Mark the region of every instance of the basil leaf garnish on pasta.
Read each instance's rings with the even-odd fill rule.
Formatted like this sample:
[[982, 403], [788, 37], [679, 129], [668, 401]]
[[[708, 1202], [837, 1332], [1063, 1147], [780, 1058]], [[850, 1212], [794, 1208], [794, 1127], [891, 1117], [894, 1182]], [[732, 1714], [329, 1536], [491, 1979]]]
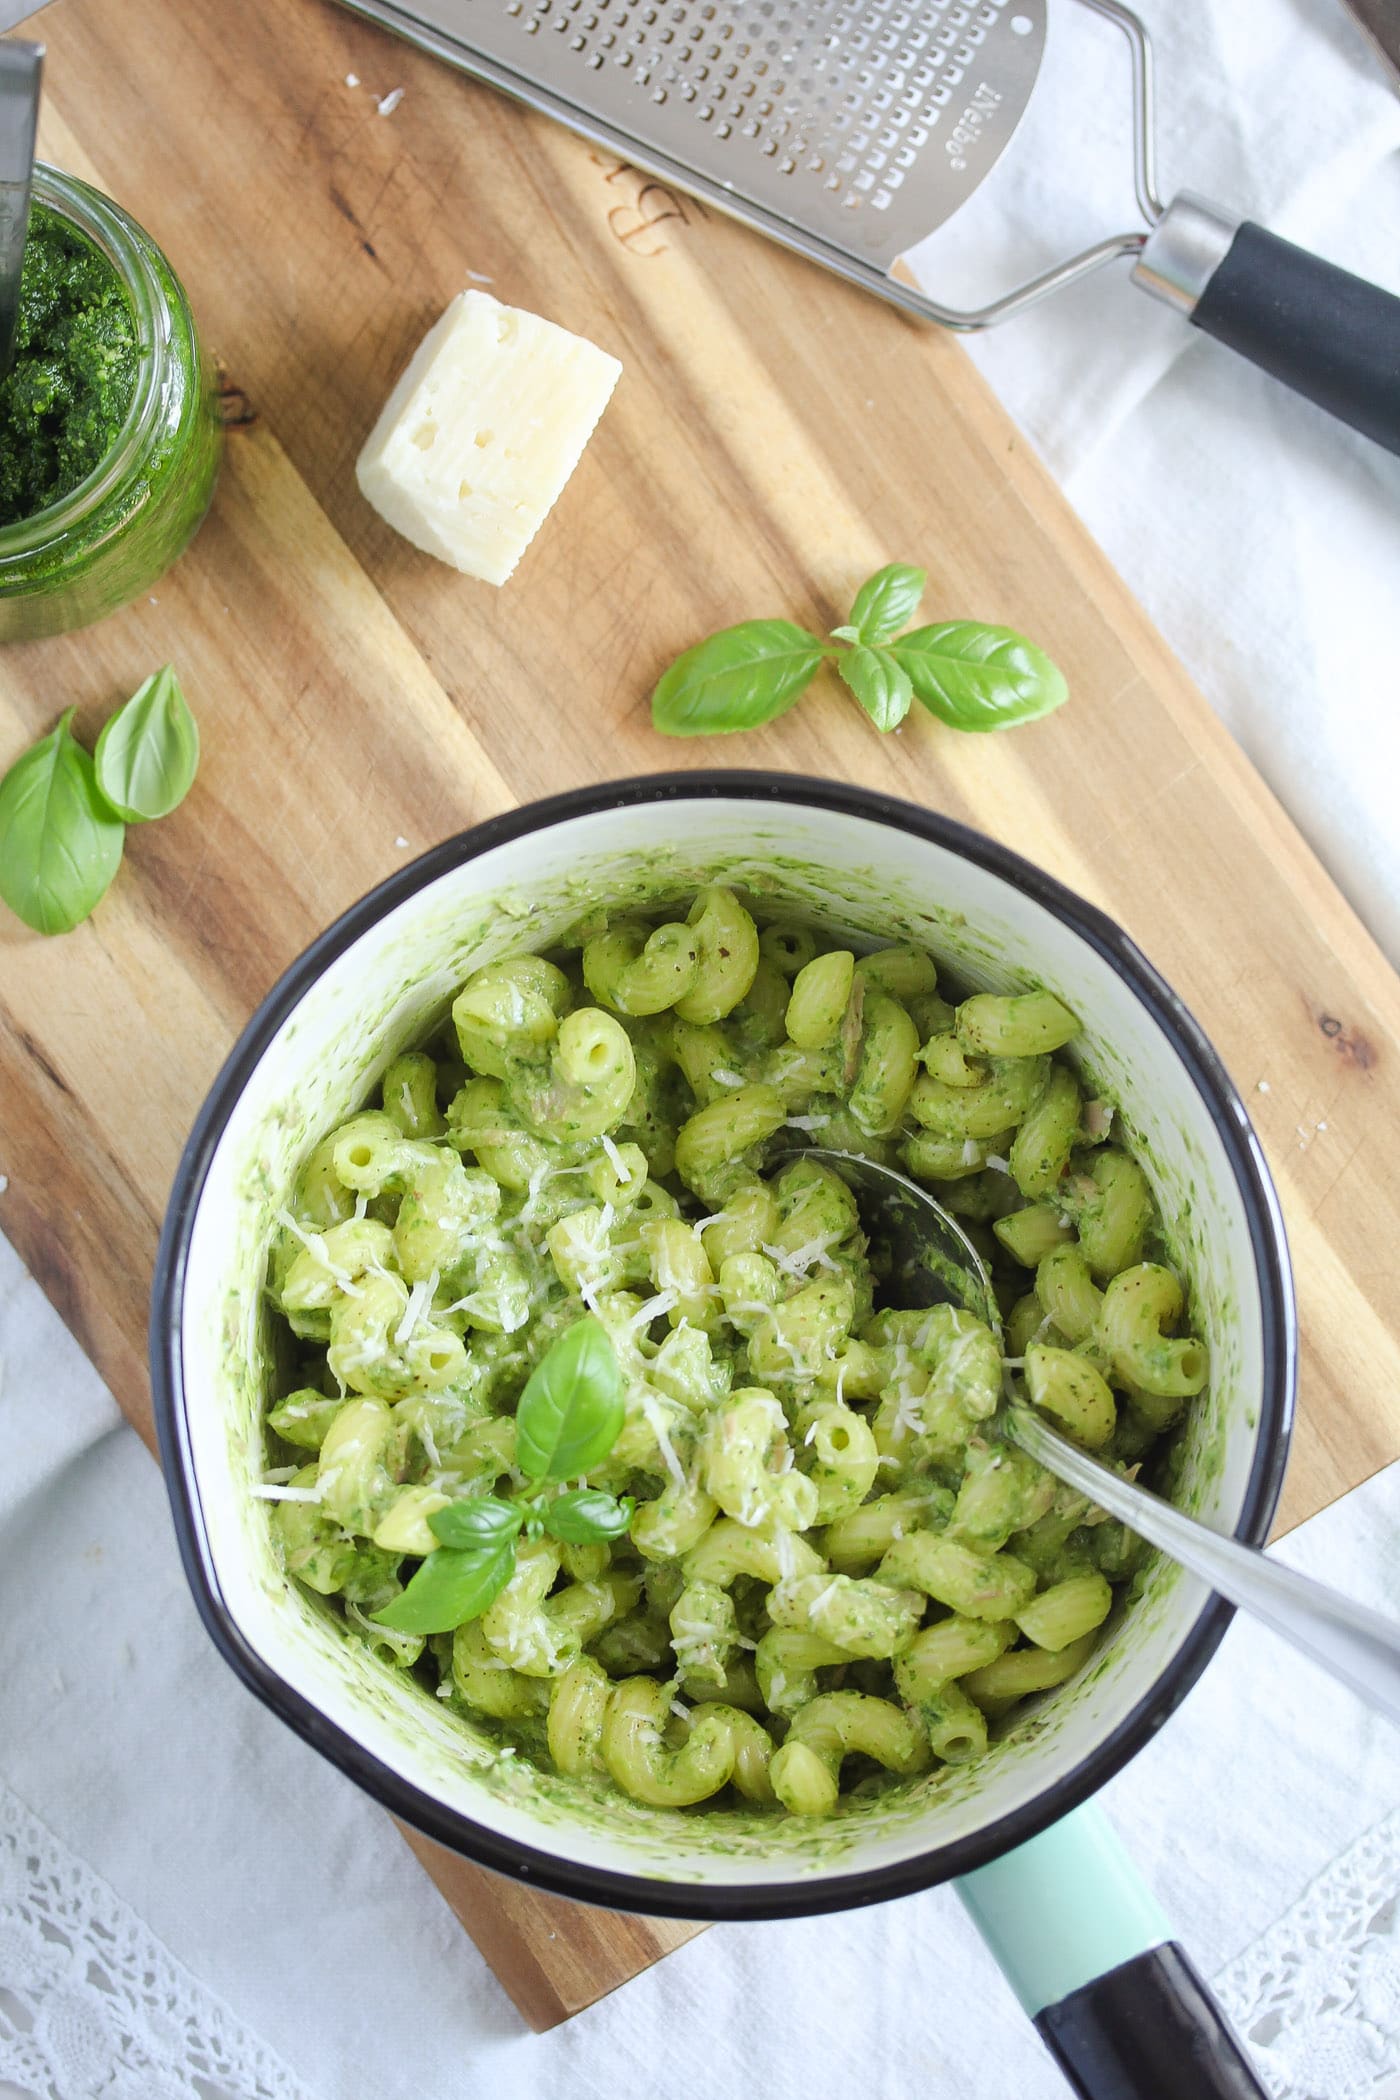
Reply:
[[427, 1556], [400, 1595], [371, 1616], [376, 1623], [394, 1631], [425, 1635], [451, 1631], [485, 1611], [511, 1578], [515, 1565], [514, 1542], [510, 1539], [497, 1545], [459, 1549], [442, 1547]]
[[602, 1461], [616, 1440], [624, 1421], [622, 1374], [613, 1345], [602, 1323], [590, 1315], [574, 1323], [553, 1345], [531, 1374], [520, 1400], [516, 1418], [518, 1464], [529, 1480], [578, 1478]]
[[428, 1516], [429, 1527], [443, 1545], [454, 1549], [475, 1550], [504, 1543], [514, 1538], [521, 1529], [524, 1513], [518, 1504], [487, 1495], [458, 1501]]
[[548, 1534], [566, 1544], [585, 1544], [603, 1542], [620, 1537], [627, 1531], [635, 1507], [630, 1497], [616, 1498], [600, 1489], [578, 1489], [562, 1494], [546, 1505], [543, 1511], [543, 1526]]

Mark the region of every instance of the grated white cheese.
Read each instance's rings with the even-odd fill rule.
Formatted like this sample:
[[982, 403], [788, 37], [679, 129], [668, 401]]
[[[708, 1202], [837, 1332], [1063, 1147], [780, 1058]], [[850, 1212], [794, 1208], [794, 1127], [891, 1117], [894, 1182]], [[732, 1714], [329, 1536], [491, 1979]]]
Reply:
[[662, 1457], [667, 1469], [678, 1488], [684, 1491], [687, 1485], [686, 1475], [668, 1433], [662, 1406], [644, 1385], [637, 1388], [644, 1416], [655, 1437]]
[[679, 1701], [673, 1699], [670, 1703], [670, 1710], [678, 1718], [687, 1723], [690, 1719], [690, 1710]]
[[321, 1502], [324, 1483], [319, 1483], [314, 1487], [299, 1488], [283, 1485], [262, 1483], [252, 1485], [251, 1494], [258, 1499], [315, 1504]]
[[716, 1082], [729, 1087], [742, 1087], [745, 1083], [741, 1075], [727, 1068], [714, 1068], [711, 1076]]
[[977, 1163], [979, 1156], [979, 1147], [976, 1141], [970, 1137], [964, 1140], [961, 1153], [961, 1161], [964, 1166], [972, 1166]]
[[787, 1118], [785, 1127], [807, 1132], [819, 1130], [828, 1126], [832, 1120], [829, 1115], [796, 1116]]
[[438, 1285], [438, 1272], [434, 1270], [427, 1279], [421, 1279], [413, 1284], [404, 1313], [393, 1335], [395, 1347], [403, 1348], [421, 1322]]
[[612, 1137], [605, 1133], [601, 1139], [601, 1148], [612, 1166], [621, 1184], [625, 1185], [629, 1179], [626, 1166], [619, 1149]]
[[356, 1286], [349, 1272], [338, 1266], [330, 1256], [324, 1235], [305, 1230], [287, 1210], [281, 1209], [275, 1215], [276, 1221], [290, 1231], [300, 1242], [305, 1250], [311, 1252], [325, 1267], [335, 1285], [347, 1296], [358, 1298], [364, 1295], [362, 1290]]
[[998, 1155], [993, 1155], [989, 1153], [986, 1157], [985, 1163], [987, 1167], [1001, 1173], [1009, 1175], [1011, 1171], [1008, 1160]]
[[397, 87], [378, 99], [377, 104], [378, 113], [382, 116], [391, 116], [403, 100], [405, 91], [402, 87]]
[[679, 1302], [679, 1294], [675, 1289], [669, 1288], [661, 1291], [643, 1303], [636, 1313], [630, 1316], [625, 1327], [630, 1334], [650, 1325], [652, 1321], [674, 1309]]
[[805, 1280], [811, 1267], [816, 1263], [834, 1273], [839, 1273], [839, 1265], [830, 1259], [829, 1250], [840, 1242], [842, 1235], [837, 1232], [820, 1236], [789, 1253], [773, 1244], [764, 1243], [761, 1251], [780, 1271], [796, 1280]]
[[326, 1259], [324, 1238], [320, 1233], [304, 1229], [287, 1209], [283, 1208], [275, 1213], [276, 1222], [292, 1233], [305, 1249], [312, 1252], [322, 1259]]

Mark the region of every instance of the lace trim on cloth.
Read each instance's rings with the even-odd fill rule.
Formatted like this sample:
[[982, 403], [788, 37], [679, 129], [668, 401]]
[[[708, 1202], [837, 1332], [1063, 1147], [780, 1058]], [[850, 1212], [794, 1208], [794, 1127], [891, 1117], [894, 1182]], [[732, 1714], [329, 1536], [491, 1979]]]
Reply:
[[155, 1938], [131, 1908], [0, 1783], [0, 2088], [14, 2087], [33, 2100], [313, 2100], [288, 2069]]
[[1215, 1979], [1215, 1989], [1249, 2047], [1276, 2100], [1400, 2100], [1400, 1810], [1373, 1826], [1315, 1879], [1291, 1909]]

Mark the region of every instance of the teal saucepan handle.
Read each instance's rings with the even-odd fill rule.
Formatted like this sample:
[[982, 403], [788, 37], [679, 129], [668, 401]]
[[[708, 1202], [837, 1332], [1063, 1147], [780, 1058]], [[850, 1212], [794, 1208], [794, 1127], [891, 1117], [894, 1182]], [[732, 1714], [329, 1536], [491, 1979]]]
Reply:
[[969, 1913], [1075, 2093], [1089, 2100], [1269, 2100], [1269, 2096], [1210, 1990], [1172, 1934], [1170, 1926], [1102, 1812], [1091, 1803], [954, 1885]]

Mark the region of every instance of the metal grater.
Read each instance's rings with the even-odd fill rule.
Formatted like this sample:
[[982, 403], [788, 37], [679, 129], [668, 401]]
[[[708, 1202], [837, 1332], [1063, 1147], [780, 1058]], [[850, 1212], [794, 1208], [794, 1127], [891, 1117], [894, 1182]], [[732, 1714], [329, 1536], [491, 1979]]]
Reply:
[[1122, 0], [1068, 0], [1120, 28], [1131, 52], [1134, 186], [1144, 226], [1110, 235], [976, 310], [955, 309], [928, 295], [899, 260], [966, 203], [1010, 143], [1040, 74], [1050, 0], [341, 0], [346, 5], [789, 247], [911, 312], [957, 330], [989, 327], [1118, 258], [1132, 258], [1134, 281], [1203, 330], [1392, 451], [1400, 452], [1400, 302], [1187, 190], [1165, 204], [1155, 181], [1153, 47], [1143, 22]]
[[[888, 277], [892, 265], [968, 200], [1009, 143], [1034, 89], [1044, 49], [1048, 0], [407, 0], [345, 0], [353, 9], [838, 272], [953, 325], [978, 325]], [[1082, 0], [1098, 11], [1117, 13], [1100, 0]]]

